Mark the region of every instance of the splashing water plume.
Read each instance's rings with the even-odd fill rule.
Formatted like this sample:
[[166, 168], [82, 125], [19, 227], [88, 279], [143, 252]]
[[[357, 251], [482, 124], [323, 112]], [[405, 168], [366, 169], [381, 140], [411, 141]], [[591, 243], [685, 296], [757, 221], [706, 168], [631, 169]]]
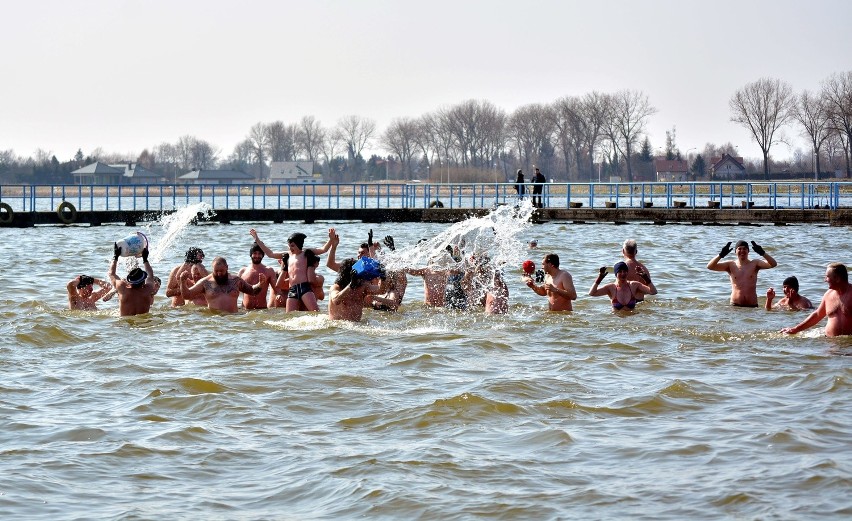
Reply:
[[[469, 263], [476, 259], [488, 259], [488, 269], [492, 272], [506, 265], [513, 266], [519, 265], [526, 252], [526, 241], [521, 238], [532, 225], [531, 218], [535, 209], [529, 201], [524, 201], [519, 207], [499, 206], [483, 217], [472, 217], [454, 224], [447, 230], [430, 239], [424, 240], [416, 245], [391, 251], [384, 250], [381, 260], [389, 270], [397, 270], [409, 267], [419, 267], [430, 265], [442, 269], [457, 268], [462, 269]], [[448, 247], [454, 251], [452, 257], [448, 252]]]
[[[205, 202], [199, 202], [194, 204], [178, 208], [175, 212], [161, 216], [157, 221], [147, 223], [146, 228], [150, 243], [149, 249], [151, 262], [155, 264], [170, 255], [179, 238], [188, 225], [201, 216], [208, 217], [215, 213], [209, 204]], [[158, 232], [162, 232], [162, 236], [157, 238]]]

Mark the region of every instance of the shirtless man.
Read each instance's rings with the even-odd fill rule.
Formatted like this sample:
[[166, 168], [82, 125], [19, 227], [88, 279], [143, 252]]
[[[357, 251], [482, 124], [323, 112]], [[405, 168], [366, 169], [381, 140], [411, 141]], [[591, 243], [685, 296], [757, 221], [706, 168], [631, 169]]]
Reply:
[[274, 270], [262, 264], [264, 256], [264, 252], [257, 244], [253, 244], [250, 251], [251, 264], [240, 269], [238, 276], [251, 286], [259, 282], [259, 275], [263, 274], [265, 277], [265, 281], [262, 286], [260, 293], [255, 295], [248, 293], [243, 293], [243, 306], [245, 310], [262, 309], [267, 309], [267, 295], [270, 282], [276, 282], [276, 278]]
[[[638, 252], [638, 247], [636, 241], [633, 239], [628, 239], [624, 241], [622, 249], [622, 255], [625, 263], [627, 264], [628, 268], [627, 280], [639, 282], [644, 284], [646, 283], [645, 278], [639, 275], [639, 269], [650, 277], [649, 271], [644, 264], [636, 260], [636, 256]], [[643, 297], [637, 300], [643, 300]]]
[[493, 273], [493, 277], [491, 287], [486, 291], [485, 308], [486, 314], [504, 314], [508, 313], [508, 305], [509, 291], [503, 276], [502, 270], [496, 268]]
[[[96, 302], [111, 290], [112, 286], [107, 282], [85, 275], [80, 275], [66, 283], [66, 287], [68, 295], [69, 309], [75, 310], [97, 311]], [[99, 286], [98, 290], [94, 292], [94, 284]]]
[[[387, 290], [384, 294], [373, 296], [370, 300], [370, 304], [375, 310], [392, 311], [396, 311], [401, 304], [407, 287], [408, 281], [405, 272], [401, 270], [396, 270], [387, 272]], [[395, 243], [393, 237], [388, 235], [382, 240], [390, 251], [395, 251]], [[372, 230], [370, 230], [370, 238], [372, 238]]]
[[756, 290], [757, 282], [757, 274], [760, 269], [770, 269], [777, 266], [777, 262], [758, 245], [755, 241], [751, 241], [752, 247], [757, 254], [763, 257], [763, 259], [750, 260], [748, 256], [749, 252], [748, 244], [741, 240], [736, 243], [735, 250], [737, 257], [736, 261], [721, 261], [731, 250], [729, 242], [723, 247], [719, 254], [706, 265], [708, 270], [727, 272], [730, 278], [732, 290], [730, 299], [731, 305], [743, 307], [757, 307], [758, 303]]
[[[185, 305], [185, 301], [181, 293], [181, 279], [184, 272], [190, 273], [190, 280], [192, 284], [205, 277], [210, 274], [203, 265], [204, 253], [200, 248], [194, 247], [190, 247], [186, 252], [184, 262], [171, 270], [167, 283], [166, 296], [172, 299], [172, 307], [177, 307]], [[192, 301], [198, 305], [206, 306], [207, 303], [203, 295]]]
[[436, 257], [431, 258], [428, 266], [424, 268], [406, 268], [402, 271], [407, 274], [422, 277], [424, 281], [424, 302], [427, 306], [434, 307], [444, 307], [446, 302], [446, 296], [447, 284], [449, 276], [454, 270], [438, 268], [439, 258], [447, 255], [444, 250], [440, 250]]
[[111, 264], [109, 274], [110, 280], [119, 298], [119, 312], [121, 316], [128, 316], [148, 313], [153, 301], [152, 295], [154, 291], [154, 276], [152, 268], [148, 260], [148, 248], [143, 249], [142, 255], [144, 271], [137, 267], [129, 272], [126, 279], [119, 279], [116, 272], [118, 258], [121, 254], [121, 248], [114, 243], [114, 258]]
[[[308, 262], [305, 255], [304, 242], [306, 235], [298, 232], [291, 235], [288, 239], [289, 258], [287, 267], [289, 282], [289, 289], [287, 297], [286, 310], [288, 312], [300, 310], [300, 304], [309, 311], [319, 311], [317, 298], [308, 279]], [[251, 229], [249, 233], [265, 254], [273, 258], [283, 258], [284, 252], [272, 252], [258, 237], [256, 230]], [[322, 248], [310, 248], [314, 254], [319, 255], [328, 251], [331, 246], [333, 229], [329, 231], [329, 239]]]
[[257, 283], [252, 286], [242, 279], [229, 273], [226, 259], [217, 256], [212, 263], [212, 273], [200, 280], [190, 287], [189, 283], [191, 274], [187, 271], [181, 274], [181, 287], [183, 298], [188, 300], [203, 296], [207, 303], [207, 308], [230, 313], [237, 313], [239, 292], [257, 295], [267, 286], [266, 274], [262, 273], [257, 274]]
[[[783, 292], [785, 296], [774, 307], [788, 310], [806, 310], [813, 309], [813, 305], [810, 300], [802, 296], [798, 293], [799, 287], [798, 279], [794, 276], [786, 278], [783, 282]], [[773, 310], [773, 301], [776, 295], [773, 287], [767, 289], [765, 307], [766, 311]]]
[[577, 294], [570, 273], [559, 268], [559, 258], [557, 254], [549, 253], [543, 259], [542, 266], [545, 273], [545, 277], [544, 282], [541, 286], [537, 286], [532, 278], [526, 273], [524, 277], [526, 285], [532, 289], [537, 295], [548, 297], [550, 311], [572, 311], [572, 301], [577, 299]]
[[341, 264], [338, 276], [330, 292], [329, 319], [336, 320], [360, 321], [363, 315], [363, 303], [368, 296], [382, 292], [381, 287], [359, 277], [352, 273], [356, 259], [345, 259]]
[[830, 337], [844, 335], [852, 335], [852, 288], [848, 281], [848, 274], [846, 266], [840, 263], [833, 263], [828, 266], [824, 279], [829, 288], [816, 311], [812, 312], [802, 323], [790, 328], [785, 328], [780, 331], [786, 334], [794, 334], [814, 326], [827, 316], [828, 320], [825, 329], [825, 335]]

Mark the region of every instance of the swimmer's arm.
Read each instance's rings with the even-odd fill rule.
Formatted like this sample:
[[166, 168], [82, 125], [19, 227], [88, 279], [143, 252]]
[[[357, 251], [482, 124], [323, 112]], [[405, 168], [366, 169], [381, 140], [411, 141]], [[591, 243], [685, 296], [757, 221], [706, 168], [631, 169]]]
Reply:
[[112, 290], [112, 285], [105, 281], [98, 279], [94, 279], [94, 283], [99, 285], [100, 289], [92, 294], [92, 299], [97, 300], [101, 298], [105, 295]]
[[78, 283], [79, 283], [80, 278], [79, 276], [75, 278], [70, 280], [66, 286], [66, 287], [69, 297], [74, 296], [76, 296], [76, 291], [75, 291]]
[[191, 287], [187, 285], [189, 274], [183, 274], [187, 276], [182, 276], [180, 285], [181, 289], [181, 296], [186, 300], [194, 299], [200, 296], [204, 293], [204, 284], [207, 278], [202, 279], [197, 282]]
[[336, 283], [332, 288], [330, 302], [335, 305], [339, 305], [344, 298], [351, 292], [351, 285], [348, 285], [342, 289], [339, 289], [339, 287]]
[[258, 274], [259, 281], [257, 284], [253, 285], [248, 284], [245, 280], [239, 278], [239, 284], [238, 288], [241, 292], [255, 296], [261, 293], [264, 285], [266, 281], [266, 275], [262, 274]]
[[773, 268], [777, 266], [777, 261], [771, 256], [768, 253], [764, 252], [763, 259], [757, 259], [756, 262], [757, 266], [762, 269], [769, 269]]
[[328, 256], [326, 266], [330, 269], [336, 273], [340, 271], [341, 264], [336, 261], [336, 254], [337, 242], [330, 240], [331, 244], [330, 248], [328, 251]]
[[721, 261], [721, 257], [718, 255], [712, 259], [707, 265], [707, 269], [714, 271], [728, 271], [731, 261]]
[[537, 286], [531, 277], [525, 276], [524, 278], [525, 284], [537, 294], [541, 296], [545, 296], [547, 292], [544, 286]]
[[119, 280], [116, 273], [117, 263], [117, 257], [113, 259], [113, 260], [110, 266], [110, 270], [108, 275], [112, 285], [117, 287], [118, 282]]
[[560, 286], [561, 286], [559, 294], [565, 298], [569, 300], [577, 300], [577, 295], [576, 290], [574, 286], [572, 277], [569, 273], [565, 272], [560, 278]]
[[772, 305], [774, 299], [776, 295], [774, 290], [775, 289], [771, 287], [767, 289], [765, 305], [765, 311], [771, 311], [773, 306]]
[[167, 284], [166, 297], [172, 297], [181, 296], [181, 292], [180, 288], [181, 284], [181, 281], [179, 276], [182, 271], [181, 269], [184, 265], [174, 268], [171, 272], [168, 279]]
[[251, 229], [249, 233], [254, 239], [256, 244], [259, 246], [266, 256], [278, 259], [283, 258], [283, 253], [278, 253], [274, 252], [270, 249], [262, 242], [254, 229]]
[[609, 287], [613, 284], [611, 283], [607, 284], [601, 287], [598, 287], [598, 282], [596, 281], [589, 290], [588, 295], [591, 296], [605, 296], [603, 295], [609, 296]]
[[323, 286], [324, 282], [324, 278], [321, 274], [316, 277], [317, 284], [313, 286], [313, 290], [317, 300], [325, 300], [325, 294]]
[[789, 334], [796, 334], [799, 332], [814, 326], [818, 324], [827, 314], [825, 299], [824, 297], [821, 303], [817, 310], [813, 312], [801, 323], [791, 328], [785, 328], [781, 330], [782, 333]]

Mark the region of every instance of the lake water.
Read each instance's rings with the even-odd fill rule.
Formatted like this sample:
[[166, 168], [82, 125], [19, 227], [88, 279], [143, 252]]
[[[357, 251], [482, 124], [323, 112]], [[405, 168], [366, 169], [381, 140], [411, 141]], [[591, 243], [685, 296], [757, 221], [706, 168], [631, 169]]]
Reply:
[[[136, 230], [121, 226], [0, 229], [0, 331], [5, 342], [0, 347], [0, 519], [335, 519], [359, 517], [393, 519], [848, 519], [852, 514], [852, 411], [848, 402], [852, 376], [852, 339], [825, 339], [820, 327], [791, 338], [777, 332], [804, 319], [805, 314], [730, 307], [728, 276], [704, 268], [726, 241], [755, 240], [777, 259], [779, 267], [759, 273], [758, 294], [795, 273], [803, 294], [817, 303], [826, 289], [822, 278], [827, 262], [850, 262], [849, 229], [814, 226], [716, 226], [550, 223], [515, 227], [507, 262], [556, 252], [574, 279], [580, 296], [573, 314], [547, 313], [546, 302], [523, 285], [517, 265], [506, 267], [511, 309], [505, 317], [424, 308], [422, 280], [411, 276], [403, 307], [396, 315], [367, 310], [361, 324], [331, 322], [322, 314], [257, 311], [227, 316], [192, 307], [171, 310], [162, 290], [150, 315], [120, 319], [113, 300], [94, 312], [68, 312], [64, 284], [80, 272], [105, 277], [113, 242]], [[279, 252], [290, 232], [305, 231], [308, 246], [321, 246], [331, 225], [341, 234], [340, 257], [353, 255], [372, 225], [378, 238], [391, 233], [401, 249], [447, 232], [447, 224], [367, 224], [348, 222], [175, 226], [158, 222], [144, 230], [160, 248], [152, 253], [154, 272], [164, 278], [190, 245], [202, 246], [208, 256], [225, 255], [234, 272], [249, 261], [250, 227]], [[613, 313], [607, 298], [585, 296], [600, 266], [618, 261], [621, 241], [634, 237], [661, 293], [626, 313]], [[538, 238], [539, 248], [528, 253], [520, 244]]]

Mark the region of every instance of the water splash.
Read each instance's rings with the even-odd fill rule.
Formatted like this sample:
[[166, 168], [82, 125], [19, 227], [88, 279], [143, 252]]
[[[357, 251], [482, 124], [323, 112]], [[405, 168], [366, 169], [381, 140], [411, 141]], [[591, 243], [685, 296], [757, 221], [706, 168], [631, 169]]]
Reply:
[[187, 227], [201, 216], [208, 217], [214, 214], [212, 207], [207, 202], [200, 202], [178, 208], [175, 212], [161, 216], [158, 220], [146, 224], [146, 232], [149, 238], [150, 261], [155, 264], [172, 255], [174, 247], [181, 235]]
[[531, 218], [535, 210], [528, 199], [516, 207], [504, 205], [494, 208], [487, 215], [480, 217], [471, 217], [463, 221], [455, 223], [445, 231], [430, 239], [421, 240], [417, 245], [399, 249], [395, 251], [383, 250], [381, 260], [389, 270], [397, 270], [409, 267], [417, 267], [430, 266], [436, 269], [452, 269], [467, 270], [478, 264], [493, 276], [494, 272], [506, 266], [519, 266], [526, 253], [526, 242], [523, 238], [532, 225]]

